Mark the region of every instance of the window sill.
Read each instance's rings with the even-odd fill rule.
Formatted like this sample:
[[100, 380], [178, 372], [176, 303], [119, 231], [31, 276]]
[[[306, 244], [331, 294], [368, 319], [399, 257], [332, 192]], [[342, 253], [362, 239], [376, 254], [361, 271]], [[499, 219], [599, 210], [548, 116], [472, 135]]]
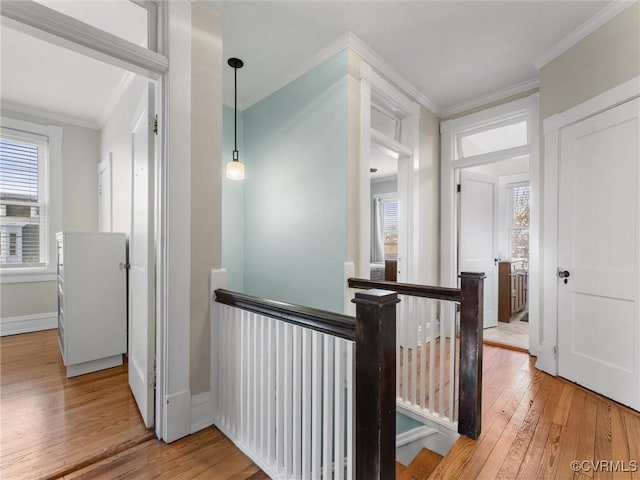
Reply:
[[56, 281], [56, 272], [50, 269], [34, 267], [33, 268], [13, 269], [0, 269], [0, 284], [19, 283], [43, 282]]

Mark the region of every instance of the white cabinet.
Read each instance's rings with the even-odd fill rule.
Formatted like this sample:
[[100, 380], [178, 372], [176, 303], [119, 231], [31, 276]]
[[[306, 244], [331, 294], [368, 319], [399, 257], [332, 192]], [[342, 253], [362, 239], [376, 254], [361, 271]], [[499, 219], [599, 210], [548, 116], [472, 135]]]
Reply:
[[126, 350], [126, 239], [125, 233], [103, 233], [61, 232], [56, 235], [57, 241], [58, 269], [57, 281], [58, 291], [58, 334], [64, 364], [67, 368], [67, 378], [119, 365], [123, 362], [122, 355]]

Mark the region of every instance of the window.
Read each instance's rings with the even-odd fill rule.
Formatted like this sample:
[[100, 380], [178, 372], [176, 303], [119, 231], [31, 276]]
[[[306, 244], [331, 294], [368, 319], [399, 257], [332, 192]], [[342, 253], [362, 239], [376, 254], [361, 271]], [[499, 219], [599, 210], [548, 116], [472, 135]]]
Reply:
[[0, 270], [2, 282], [44, 281], [54, 279], [54, 260], [49, 252], [54, 252], [54, 235], [59, 228], [59, 176], [62, 129], [0, 117]]
[[484, 128], [480, 131], [475, 131], [472, 133], [467, 133], [459, 135], [459, 158], [467, 158], [477, 155], [495, 152], [528, 144], [527, 131], [527, 120], [516, 122], [488, 129]]
[[381, 262], [385, 260], [393, 260], [397, 259], [398, 251], [398, 203], [397, 196], [389, 194], [375, 196], [372, 223], [372, 262]]
[[46, 139], [3, 128], [0, 138], [0, 203], [2, 207], [0, 219], [0, 239], [3, 244], [8, 244], [8, 249], [1, 249], [7, 254], [0, 256], [0, 265], [4, 268], [12, 266], [42, 266], [45, 255], [41, 248], [45, 236], [41, 239], [41, 231], [46, 231], [46, 225], [41, 225], [40, 211], [44, 210], [45, 202], [43, 179], [44, 164], [47, 146]]
[[511, 257], [514, 259], [529, 259], [529, 237], [530, 215], [530, 189], [529, 185], [519, 185], [511, 187], [511, 226], [510, 231]]

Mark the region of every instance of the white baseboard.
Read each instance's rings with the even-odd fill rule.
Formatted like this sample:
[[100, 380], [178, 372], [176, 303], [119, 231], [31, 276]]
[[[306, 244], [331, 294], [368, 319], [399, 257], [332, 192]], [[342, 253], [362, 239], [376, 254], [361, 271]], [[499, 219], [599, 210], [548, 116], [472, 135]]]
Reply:
[[191, 396], [191, 434], [195, 433], [203, 429], [213, 425], [213, 411], [210, 392], [207, 391]]
[[191, 434], [191, 395], [190, 390], [185, 390], [180, 392], [166, 396], [166, 405], [165, 418], [169, 420], [167, 424], [165, 441], [169, 443]]
[[557, 349], [556, 349], [555, 345], [543, 341], [540, 347], [539, 355], [538, 355], [535, 367], [549, 374], [554, 376], [558, 375], [557, 361], [556, 354]]
[[57, 312], [47, 313], [8, 317], [4, 317], [0, 318], [0, 336], [5, 336], [52, 329], [57, 328]]

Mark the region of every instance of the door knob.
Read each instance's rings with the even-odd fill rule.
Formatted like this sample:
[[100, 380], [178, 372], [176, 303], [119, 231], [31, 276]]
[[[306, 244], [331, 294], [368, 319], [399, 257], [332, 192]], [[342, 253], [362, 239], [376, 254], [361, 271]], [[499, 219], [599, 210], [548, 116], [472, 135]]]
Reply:
[[566, 270], [564, 270], [558, 269], [558, 277], [563, 279], [565, 285], [566, 284], [568, 283], [568, 279], [570, 276], [570, 272]]

